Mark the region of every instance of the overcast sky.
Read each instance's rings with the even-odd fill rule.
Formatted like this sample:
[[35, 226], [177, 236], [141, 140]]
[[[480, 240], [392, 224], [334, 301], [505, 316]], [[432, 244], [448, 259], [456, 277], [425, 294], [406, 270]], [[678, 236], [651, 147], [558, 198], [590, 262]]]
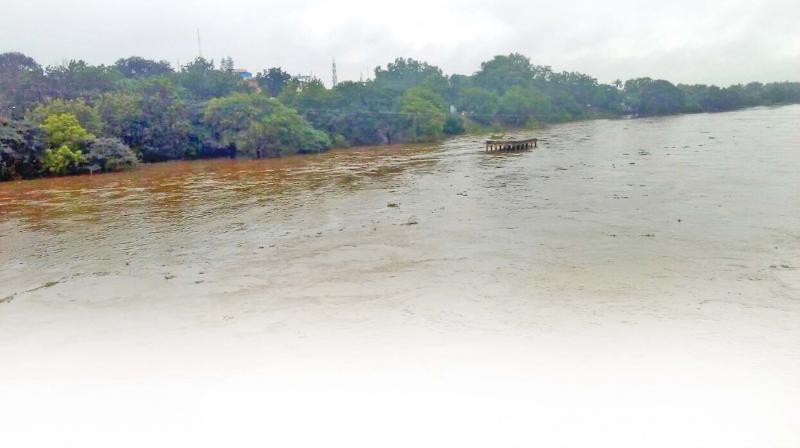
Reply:
[[292, 0], [0, 0], [0, 51], [21, 51], [37, 59], [43, 65], [56, 64], [72, 58], [109, 64], [120, 57], [133, 55], [184, 63], [198, 55], [197, 28], [201, 31], [203, 56], [216, 59], [231, 55], [238, 66], [255, 71], [277, 65], [294, 74], [311, 72], [329, 84], [332, 58], [337, 60], [340, 80], [371, 76], [373, 68], [401, 56], [424, 60], [441, 67], [447, 73], [471, 73], [493, 55], [520, 52], [531, 57], [534, 63], [587, 73], [604, 82], [647, 75], [679, 82], [727, 84], [752, 81], [800, 80], [800, 0], [607, 0], [603, 1], [477, 0]]

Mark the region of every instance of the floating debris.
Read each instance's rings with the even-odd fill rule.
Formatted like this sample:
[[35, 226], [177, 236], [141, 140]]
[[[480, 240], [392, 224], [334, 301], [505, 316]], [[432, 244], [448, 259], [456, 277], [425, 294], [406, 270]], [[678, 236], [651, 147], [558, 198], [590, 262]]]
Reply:
[[418, 220], [414, 217], [413, 216], [409, 218], [406, 223], [402, 224], [408, 226], [416, 225], [418, 224]]

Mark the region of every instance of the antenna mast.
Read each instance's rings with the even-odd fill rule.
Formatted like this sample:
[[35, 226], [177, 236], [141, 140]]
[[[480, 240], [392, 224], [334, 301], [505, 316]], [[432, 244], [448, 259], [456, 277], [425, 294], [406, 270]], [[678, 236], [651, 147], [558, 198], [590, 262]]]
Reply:
[[198, 55], [201, 59], [203, 57], [202, 54], [202, 49], [200, 31], [198, 27], [197, 29], [197, 37], [198, 51]]
[[332, 63], [332, 86], [335, 88], [338, 83], [337, 71], [337, 67], [335, 59], [334, 59]]

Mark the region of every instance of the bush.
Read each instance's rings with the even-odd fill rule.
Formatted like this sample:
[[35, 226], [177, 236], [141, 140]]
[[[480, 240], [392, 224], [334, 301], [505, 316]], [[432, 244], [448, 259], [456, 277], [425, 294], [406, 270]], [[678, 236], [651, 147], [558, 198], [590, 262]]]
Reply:
[[86, 159], [80, 150], [72, 150], [67, 145], [63, 145], [55, 149], [47, 149], [44, 154], [43, 165], [47, 171], [54, 174], [61, 175], [77, 171], [78, 166], [82, 164]]
[[93, 169], [98, 169], [107, 172], [124, 170], [134, 167], [138, 161], [134, 152], [117, 138], [98, 138], [88, 142], [87, 147], [86, 161]]
[[35, 124], [23, 121], [10, 121], [0, 118], [0, 181], [22, 178], [31, 178], [40, 175], [42, 169], [41, 162], [44, 152], [44, 136], [42, 130]]
[[41, 125], [47, 136], [49, 145], [53, 148], [59, 148], [63, 146], [77, 148], [85, 141], [95, 137], [86, 131], [80, 124], [77, 117], [71, 113], [57, 113], [47, 117]]
[[331, 146], [334, 148], [345, 148], [349, 147], [349, 143], [347, 139], [341, 134], [337, 134], [332, 135], [331, 142]]
[[450, 135], [454, 135], [461, 134], [465, 132], [465, 128], [463, 118], [460, 116], [451, 114], [447, 118], [444, 125], [444, 133]]

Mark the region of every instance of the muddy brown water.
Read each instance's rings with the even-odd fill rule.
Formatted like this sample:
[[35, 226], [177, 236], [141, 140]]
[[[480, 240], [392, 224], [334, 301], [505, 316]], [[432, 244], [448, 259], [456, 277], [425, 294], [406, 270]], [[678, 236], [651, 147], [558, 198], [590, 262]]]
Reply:
[[[800, 106], [634, 120], [601, 120], [557, 125], [508, 137], [539, 137], [538, 150], [486, 154], [482, 136], [464, 136], [433, 145], [409, 145], [334, 151], [319, 155], [255, 161], [216, 160], [148, 165], [131, 172], [0, 184], [0, 352], [16, 366], [0, 374], [8, 381], [34, 378], [51, 367], [65, 376], [79, 375], [64, 353], [90, 364], [97, 352], [141, 374], [189, 365], [222, 375], [265, 366], [254, 361], [252, 353], [281, 357], [286, 365], [322, 368], [319, 353], [337, 353], [351, 365], [413, 366], [420, 355], [433, 365], [448, 360], [469, 370], [473, 359], [493, 358], [496, 365], [551, 379], [587, 375], [626, 366], [624, 378], [638, 380], [637, 372], [663, 386], [667, 372], [697, 386], [685, 398], [713, 386], [762, 391], [746, 409], [706, 426], [697, 441], [716, 442], [730, 423], [754, 423], [783, 447], [800, 441], [799, 428], [800, 379]], [[214, 356], [228, 359], [224, 367], [199, 355], [176, 355], [182, 349], [219, 344]], [[692, 404], [702, 416], [728, 402], [710, 399]], [[740, 372], [727, 382], [704, 382], [706, 372]], [[131, 349], [152, 363], [126, 363], [121, 355]], [[728, 447], [760, 439], [755, 429], [751, 438], [730, 436]], [[541, 371], [543, 356], [552, 370]], [[501, 345], [509, 356], [495, 354]]]
[[791, 294], [794, 284], [778, 282], [783, 272], [797, 268], [799, 203], [798, 107], [624, 121], [593, 121], [552, 127], [536, 133], [543, 142], [541, 149], [516, 153], [484, 154], [479, 137], [462, 137], [431, 146], [403, 146], [340, 151], [314, 156], [256, 161], [219, 160], [148, 165], [127, 173], [63, 178], [0, 184], [0, 296], [25, 301], [25, 291], [49, 284], [68, 287], [70, 282], [95, 277], [171, 278], [163, 289], [166, 296], [192, 286], [202, 272], [214, 278], [218, 288], [236, 290], [238, 279], [225, 286], [226, 276], [286, 279], [297, 271], [306, 274], [305, 287], [321, 281], [362, 283], [373, 278], [404, 277], [420, 288], [444, 286], [435, 279], [466, 274], [466, 284], [453, 281], [452, 288], [510, 288], [544, 274], [548, 286], [599, 292], [647, 286], [677, 292], [685, 279], [705, 283], [715, 276], [741, 280], [752, 276], [774, 281], [775, 292]]

